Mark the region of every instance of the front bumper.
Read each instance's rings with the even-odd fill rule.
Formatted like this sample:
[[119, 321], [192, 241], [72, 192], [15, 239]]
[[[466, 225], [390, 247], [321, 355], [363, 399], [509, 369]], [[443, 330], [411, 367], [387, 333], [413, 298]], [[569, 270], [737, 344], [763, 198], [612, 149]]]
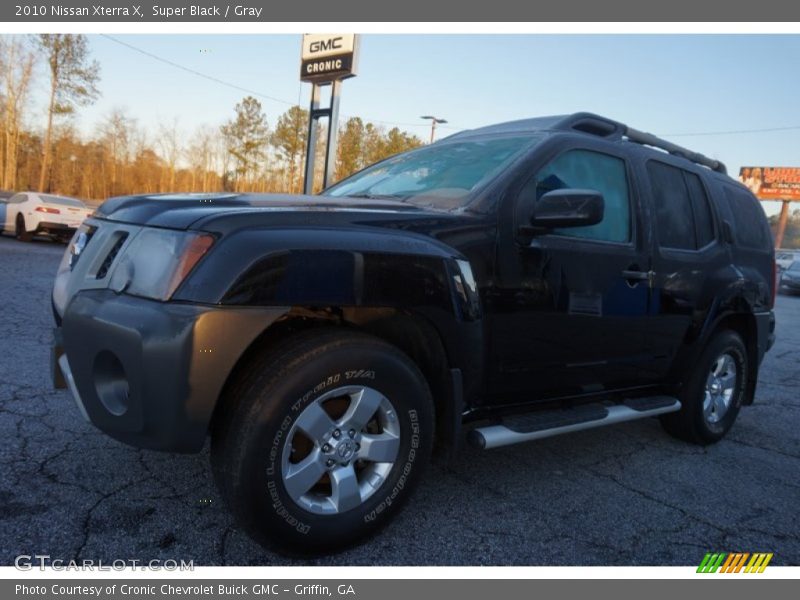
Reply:
[[199, 451], [203, 445], [214, 408], [227, 379], [240, 357], [258, 336], [289, 309], [283, 308], [231, 308], [183, 303], [165, 303], [117, 294], [109, 290], [87, 290], [75, 294], [66, 308], [56, 338], [63, 340], [63, 356], [56, 343], [54, 378], [63, 377], [80, 407], [91, 422], [108, 435], [130, 445], [153, 449], [187, 452]]

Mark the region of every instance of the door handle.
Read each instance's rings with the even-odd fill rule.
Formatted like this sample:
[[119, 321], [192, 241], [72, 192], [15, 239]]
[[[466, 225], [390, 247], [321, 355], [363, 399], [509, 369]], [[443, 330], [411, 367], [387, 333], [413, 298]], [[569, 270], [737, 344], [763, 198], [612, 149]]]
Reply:
[[655, 271], [622, 270], [622, 278], [630, 282], [631, 281], [647, 281], [648, 285], [652, 285], [655, 275]]
[[621, 272], [624, 279], [633, 280], [649, 280], [650, 276], [650, 272], [637, 271], [633, 270], [625, 270]]

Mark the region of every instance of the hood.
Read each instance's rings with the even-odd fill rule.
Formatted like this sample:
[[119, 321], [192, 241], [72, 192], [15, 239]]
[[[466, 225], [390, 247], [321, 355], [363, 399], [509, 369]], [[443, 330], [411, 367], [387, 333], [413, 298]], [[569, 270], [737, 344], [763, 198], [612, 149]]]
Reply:
[[424, 212], [420, 208], [410, 204], [388, 199], [334, 198], [322, 196], [275, 194], [247, 194], [227, 193], [206, 194], [191, 193], [187, 194], [163, 194], [117, 197], [109, 199], [94, 212], [100, 218], [119, 222], [177, 229], [187, 229], [199, 221], [211, 222], [226, 215], [262, 215], [274, 212], [363, 212], [380, 214], [393, 213], [415, 213]]

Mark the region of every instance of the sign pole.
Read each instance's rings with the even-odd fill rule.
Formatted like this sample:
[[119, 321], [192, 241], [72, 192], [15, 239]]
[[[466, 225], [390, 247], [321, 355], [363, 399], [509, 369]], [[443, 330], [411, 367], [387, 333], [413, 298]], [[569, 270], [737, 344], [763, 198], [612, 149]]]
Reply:
[[325, 166], [323, 180], [323, 189], [333, 182], [335, 175], [335, 170], [338, 142], [339, 109], [341, 81], [335, 79], [332, 84], [330, 111], [329, 120], [327, 145], [325, 159]]
[[[302, 43], [300, 77], [301, 81], [312, 83], [312, 93], [309, 114], [309, 120], [303, 193], [308, 195], [313, 193], [316, 156], [316, 146], [319, 129], [319, 118], [328, 118], [328, 125], [322, 187], [324, 189], [334, 182], [338, 139], [339, 111], [342, 80], [356, 75], [358, 52], [358, 36], [354, 34], [304, 34]], [[332, 85], [330, 103], [328, 108], [320, 108], [321, 86]]]
[[313, 193], [313, 188], [315, 165], [316, 147], [318, 128], [318, 115], [320, 111], [320, 107], [321, 86], [313, 82], [309, 113], [309, 118], [307, 138], [306, 165], [303, 188], [303, 194], [307, 195]]
[[782, 246], [789, 215], [789, 208], [791, 200], [784, 199], [782, 203], [775, 240], [775, 248], [779, 250]]

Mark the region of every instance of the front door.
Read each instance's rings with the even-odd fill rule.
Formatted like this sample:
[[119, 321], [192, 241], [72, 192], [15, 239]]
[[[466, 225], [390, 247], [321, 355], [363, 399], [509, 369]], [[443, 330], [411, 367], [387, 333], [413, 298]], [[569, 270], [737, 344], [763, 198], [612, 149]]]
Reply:
[[[643, 364], [649, 361], [647, 327], [650, 296], [649, 274], [650, 266], [649, 238], [639, 218], [638, 199], [629, 166], [624, 156], [588, 148], [574, 148], [563, 151], [531, 175], [507, 201], [514, 203], [511, 239], [500, 242], [497, 270], [498, 280], [490, 301], [490, 334], [494, 368], [488, 384], [496, 402], [517, 402], [594, 393], [640, 385]], [[531, 212], [524, 205], [538, 200], [547, 191], [564, 188], [589, 189], [603, 193], [605, 207], [603, 220], [596, 225], [552, 230], [520, 238], [520, 219]]]

